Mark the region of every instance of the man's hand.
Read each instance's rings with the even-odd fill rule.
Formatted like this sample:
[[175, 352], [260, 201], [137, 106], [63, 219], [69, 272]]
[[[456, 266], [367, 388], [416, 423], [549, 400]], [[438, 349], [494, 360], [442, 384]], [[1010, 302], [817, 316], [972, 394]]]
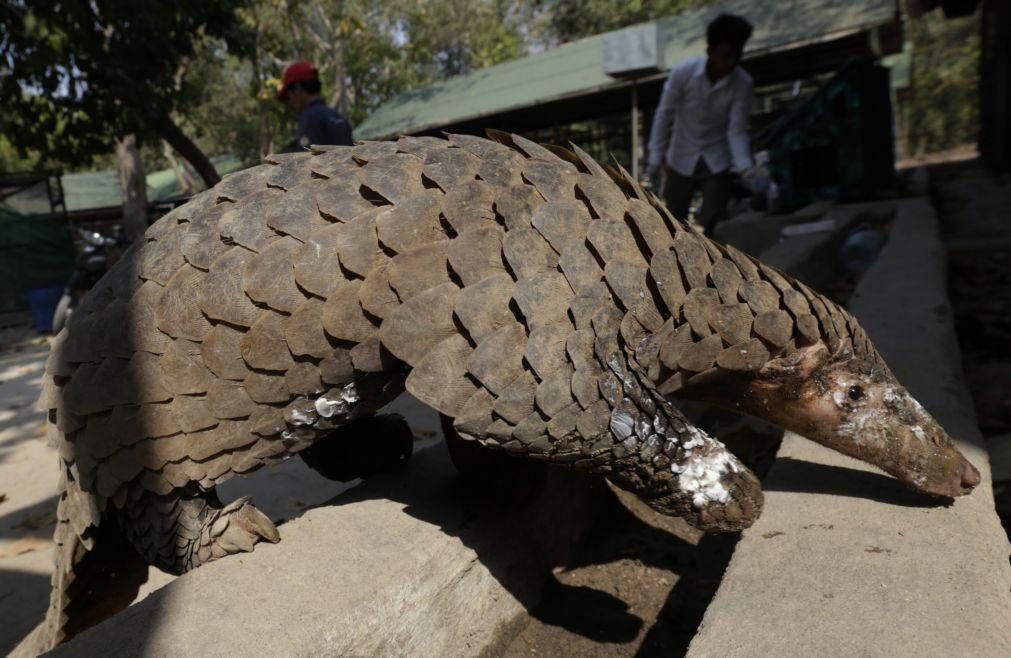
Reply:
[[651, 189], [657, 186], [661, 165], [652, 163], [647, 166], [644, 172], [640, 177], [640, 184], [647, 189]]

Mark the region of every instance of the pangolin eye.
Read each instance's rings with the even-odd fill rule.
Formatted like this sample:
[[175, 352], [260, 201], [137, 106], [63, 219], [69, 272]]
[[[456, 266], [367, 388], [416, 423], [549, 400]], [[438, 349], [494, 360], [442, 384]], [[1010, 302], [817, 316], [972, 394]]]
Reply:
[[849, 398], [853, 401], [857, 401], [861, 400], [864, 396], [863, 388], [857, 385], [852, 385], [848, 390], [848, 394]]

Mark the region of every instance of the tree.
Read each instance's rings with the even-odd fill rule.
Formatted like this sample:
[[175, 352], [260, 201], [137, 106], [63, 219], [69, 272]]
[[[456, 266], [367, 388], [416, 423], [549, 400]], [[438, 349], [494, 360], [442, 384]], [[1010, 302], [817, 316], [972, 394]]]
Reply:
[[205, 37], [196, 45], [194, 54], [180, 70], [180, 101], [176, 111], [180, 127], [187, 132], [204, 152], [211, 154], [233, 153], [244, 163], [255, 163], [268, 153], [276, 151], [287, 126], [285, 114], [286, 108], [275, 100], [274, 91], [252, 63], [256, 61], [251, 55], [243, 57], [231, 52], [224, 40]]
[[279, 149], [293, 137], [294, 117], [274, 98], [284, 66], [302, 58], [313, 61], [319, 69], [328, 103], [337, 107], [356, 124], [381, 101], [404, 88], [399, 67], [391, 63], [401, 57], [389, 31], [395, 16], [394, 3], [362, 0], [252, 0], [236, 12], [243, 29], [250, 37], [247, 49], [234, 53], [224, 39], [203, 38], [181, 77], [181, 93], [185, 98], [178, 111], [182, 125], [189, 127], [199, 142], [211, 151], [229, 151], [250, 162]]
[[979, 26], [980, 16], [979, 12], [967, 17], [948, 19], [938, 10], [916, 18], [911, 18], [907, 21], [911, 51], [912, 96], [906, 103], [904, 115], [907, 133], [904, 147], [905, 155], [912, 156], [977, 141], [979, 126], [979, 68], [981, 44]]
[[[356, 126], [395, 94], [500, 63], [562, 41], [671, 13], [701, 0], [670, 0], [624, 4], [602, 0], [579, 3], [569, 0], [527, 0], [517, 3], [504, 0], [248, 0], [235, 11], [241, 32], [249, 37], [236, 49], [230, 39], [205, 33], [193, 41], [193, 54], [181, 60], [177, 70], [174, 115], [178, 123], [206, 153], [232, 152], [248, 163], [281, 148], [292, 136], [294, 119], [273, 96], [285, 65], [300, 58], [313, 61], [319, 69], [327, 102], [342, 111]], [[584, 10], [586, 26], [574, 19]]]
[[427, 1], [406, 4], [401, 26], [406, 37], [404, 57], [410, 64], [416, 82], [425, 84], [448, 77], [467, 73], [518, 57], [523, 53], [523, 45], [516, 25], [510, 25], [509, 7], [504, 3], [467, 0]]
[[194, 53], [194, 44], [203, 37], [217, 37], [242, 49], [249, 41], [234, 13], [241, 0], [222, 0], [210, 3], [193, 0], [141, 4], [109, 0], [78, 2], [6, 0], [0, 6], [0, 68], [0, 91], [6, 102], [0, 117], [0, 129], [22, 152], [30, 149], [57, 154], [60, 161], [71, 164], [86, 163], [94, 154], [110, 151], [110, 135], [121, 137], [134, 133], [139, 140], [163, 139], [192, 165], [209, 186], [220, 179], [209, 159], [178, 126], [173, 116], [181, 97], [179, 74]]
[[203, 39], [181, 78], [182, 95], [187, 99], [178, 109], [182, 125], [190, 127], [199, 142], [212, 151], [228, 149], [245, 159], [258, 150], [261, 157], [292, 138], [293, 118], [273, 96], [285, 64], [301, 59], [312, 60], [319, 70], [327, 101], [357, 125], [387, 99], [401, 92], [522, 55], [524, 45], [515, 19], [506, 0], [253, 0], [238, 10], [239, 19], [252, 38], [250, 48], [236, 55], [223, 40]]
[[534, 6], [546, 12], [548, 16], [547, 32], [554, 38], [563, 43], [617, 29], [630, 25], [673, 15], [686, 9], [709, 4], [711, 0], [531, 0]]
[[19, 152], [5, 135], [0, 134], [0, 172], [20, 172], [36, 170], [41, 167], [40, 156], [36, 151], [23, 151]]

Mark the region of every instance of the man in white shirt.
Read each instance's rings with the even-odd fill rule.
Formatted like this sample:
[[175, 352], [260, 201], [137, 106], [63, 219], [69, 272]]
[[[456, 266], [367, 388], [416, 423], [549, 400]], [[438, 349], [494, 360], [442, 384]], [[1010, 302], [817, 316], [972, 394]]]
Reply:
[[662, 168], [667, 167], [663, 196], [671, 212], [680, 219], [686, 219], [691, 198], [696, 188], [700, 187], [703, 195], [700, 222], [708, 234], [726, 211], [730, 186], [730, 171], [745, 175], [753, 167], [748, 134], [748, 123], [753, 91], [752, 77], [738, 66], [744, 46], [752, 31], [752, 25], [742, 17], [723, 13], [707, 26], [707, 55], [684, 61], [673, 67], [665, 84], [651, 129], [648, 151], [647, 180], [655, 181]]

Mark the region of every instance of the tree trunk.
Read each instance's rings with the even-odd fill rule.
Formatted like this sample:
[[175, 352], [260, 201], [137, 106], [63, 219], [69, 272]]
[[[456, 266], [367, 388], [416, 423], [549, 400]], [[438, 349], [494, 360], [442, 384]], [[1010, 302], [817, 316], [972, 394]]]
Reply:
[[163, 140], [163, 154], [168, 161], [179, 185], [183, 195], [189, 197], [201, 191], [192, 172], [185, 162], [181, 162], [176, 156], [175, 153], [169, 144]]
[[[265, 158], [274, 151], [273, 145], [274, 137], [270, 114], [265, 102], [261, 99], [257, 104], [257, 109], [259, 121], [259, 137], [260, 159]], [[251, 61], [253, 75], [252, 90], [257, 97], [264, 88], [264, 77], [260, 62], [261, 52], [260, 40], [261, 28], [258, 16], [255, 28], [256, 34], [253, 54]], [[276, 102], [271, 99], [266, 103]]]
[[135, 134], [129, 134], [118, 138], [116, 145], [117, 167], [119, 175], [123, 204], [123, 218], [125, 233], [128, 240], [133, 241], [140, 237], [147, 228], [147, 212], [146, 179], [137, 146]]
[[220, 181], [220, 177], [208, 157], [202, 152], [198, 146], [187, 137], [171, 119], [166, 118], [158, 127], [158, 135], [171, 145], [176, 152], [190, 163], [203, 180], [207, 187], [212, 187]]
[[342, 39], [334, 45], [334, 76], [333, 76], [335, 88], [332, 98], [331, 106], [336, 108], [346, 118], [350, 116], [350, 111], [346, 75], [346, 70], [345, 51], [346, 41]]

